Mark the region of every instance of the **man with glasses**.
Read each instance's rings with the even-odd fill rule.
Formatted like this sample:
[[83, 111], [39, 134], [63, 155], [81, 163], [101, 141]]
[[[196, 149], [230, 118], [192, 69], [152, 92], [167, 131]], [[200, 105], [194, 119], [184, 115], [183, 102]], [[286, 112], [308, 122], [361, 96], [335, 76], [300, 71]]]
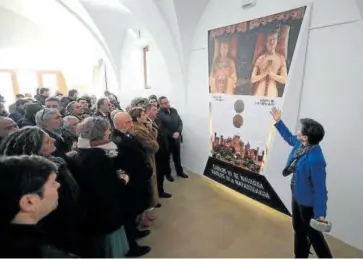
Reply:
[[[164, 96], [159, 98], [159, 102], [160, 108], [157, 114], [157, 118], [158, 118], [165, 129], [169, 142], [169, 150], [172, 155], [176, 171], [178, 176], [184, 178], [188, 178], [188, 175], [184, 173], [183, 168], [181, 165], [180, 150], [180, 144], [182, 141], [182, 136], [181, 136], [183, 128], [183, 123], [176, 109], [170, 107], [168, 99]], [[170, 163], [169, 165], [169, 169], [166, 173], [166, 178], [173, 183], [174, 179], [171, 175]]]

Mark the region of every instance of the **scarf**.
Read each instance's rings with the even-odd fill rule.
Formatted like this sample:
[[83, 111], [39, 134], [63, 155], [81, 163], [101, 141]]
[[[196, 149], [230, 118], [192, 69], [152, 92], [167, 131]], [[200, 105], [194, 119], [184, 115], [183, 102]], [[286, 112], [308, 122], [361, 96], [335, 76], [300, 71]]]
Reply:
[[302, 156], [306, 154], [316, 146], [305, 146], [301, 145], [294, 154], [293, 159], [290, 163], [283, 171], [283, 176], [285, 176], [285, 177], [295, 172], [295, 170], [297, 163]]
[[107, 156], [112, 157], [110, 158], [117, 156], [118, 152], [117, 151], [117, 145], [113, 142], [109, 140], [101, 140], [93, 141], [79, 137], [78, 140], [78, 148], [84, 149], [97, 148], [104, 150]]

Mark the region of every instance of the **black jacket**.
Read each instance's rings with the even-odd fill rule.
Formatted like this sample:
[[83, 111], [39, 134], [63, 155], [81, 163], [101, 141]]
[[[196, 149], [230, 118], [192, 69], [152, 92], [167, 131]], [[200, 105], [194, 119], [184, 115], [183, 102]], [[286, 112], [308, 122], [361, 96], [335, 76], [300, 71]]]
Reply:
[[83, 224], [86, 218], [85, 211], [81, 208], [79, 199], [80, 191], [78, 184], [72, 174], [69, 170], [66, 162], [61, 157], [49, 157], [47, 159], [56, 164], [58, 168], [57, 179], [61, 186], [58, 191], [59, 195], [59, 201], [57, 209], [42, 220], [39, 224], [49, 240], [59, 248], [66, 250], [78, 255], [82, 255], [85, 244], [84, 244], [86, 237], [84, 233], [86, 228]]
[[22, 128], [28, 126], [36, 126], [35, 117], [36, 113], [44, 108], [38, 103], [28, 103], [24, 105], [24, 109], [25, 113], [24, 118], [21, 119], [18, 123], [19, 128]]
[[159, 119], [165, 130], [165, 133], [169, 136], [167, 137], [172, 138], [174, 133], [177, 132], [182, 133], [183, 127], [183, 123], [176, 109], [172, 108], [169, 109], [171, 110], [168, 110], [164, 108], [160, 108], [157, 114], [157, 118]]
[[17, 123], [19, 128], [21, 128], [31, 126], [36, 126], [36, 123], [34, 119], [30, 118], [27, 118], [26, 117], [22, 118], [22, 119], [17, 122], [19, 123]]
[[65, 129], [62, 129], [62, 136], [68, 147], [69, 152], [71, 149], [72, 151], [73, 143], [78, 141], [78, 137], [71, 132]]
[[44, 234], [37, 225], [25, 225], [11, 224], [5, 231], [1, 233], [0, 242], [0, 257], [3, 258], [7, 257], [14, 258], [76, 258], [76, 256], [58, 249], [50, 244]]
[[24, 117], [25, 113], [24, 109], [20, 108], [16, 108], [15, 112], [14, 112], [9, 115], [9, 119], [10, 118], [16, 122], [17, 123]]
[[127, 186], [128, 193], [128, 197], [127, 202], [129, 210], [135, 213], [140, 213], [147, 209], [148, 205], [149, 192], [148, 189], [148, 182], [152, 175], [153, 171], [152, 167], [148, 163], [144, 151], [139, 142], [130, 135], [129, 136], [117, 130], [113, 131], [113, 141], [118, 147], [118, 155], [115, 160], [116, 166], [118, 168], [125, 170], [128, 175], [130, 176], [130, 180]]
[[34, 98], [35, 99], [42, 105], [46, 105], [45, 104], [46, 97], [42, 95], [35, 95]]
[[103, 149], [95, 148], [85, 149], [79, 148], [77, 159], [79, 169], [74, 175], [80, 187], [80, 197], [82, 206], [86, 212], [87, 218], [86, 224], [88, 234], [92, 236], [97, 236], [111, 233], [120, 228], [124, 223], [124, 219], [125, 199], [128, 199], [125, 193], [126, 189], [124, 180], [119, 179], [115, 166], [114, 159], [106, 155], [106, 153]]
[[101, 113], [100, 111], [96, 111], [93, 116], [100, 117], [101, 117], [105, 119], [109, 122], [111, 127], [111, 131], [115, 130], [114, 129], [114, 127], [113, 122], [111, 118], [111, 114], [109, 112], [106, 116]]
[[49, 135], [49, 136], [55, 140], [55, 142], [54, 144], [56, 148], [55, 153], [54, 151], [52, 155], [56, 157], [61, 157], [67, 160], [67, 158], [66, 153], [70, 151], [71, 151], [65, 139], [64, 138], [59, 136], [48, 130], [44, 129]]
[[156, 118], [154, 121], [153, 126], [153, 128], [156, 123], [156, 128], [158, 132], [157, 141], [159, 145], [159, 148], [158, 153], [162, 153], [166, 154], [169, 153], [169, 141], [168, 132], [163, 125], [160, 120], [161, 119]]

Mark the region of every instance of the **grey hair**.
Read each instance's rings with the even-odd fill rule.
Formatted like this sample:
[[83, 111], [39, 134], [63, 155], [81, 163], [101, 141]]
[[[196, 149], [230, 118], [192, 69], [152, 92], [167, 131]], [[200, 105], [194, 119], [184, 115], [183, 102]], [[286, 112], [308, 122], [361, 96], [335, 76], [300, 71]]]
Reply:
[[2, 143], [0, 147], [0, 155], [8, 156], [31, 155], [40, 155], [40, 151], [46, 134], [43, 130], [37, 127], [26, 127], [12, 133], [5, 138]]
[[142, 102], [144, 102], [144, 98], [140, 97], [135, 97], [137, 98], [132, 99], [130, 105], [133, 107], [141, 107], [138, 105]]
[[38, 127], [43, 128], [44, 130], [47, 121], [51, 119], [54, 115], [59, 113], [60, 112], [56, 109], [52, 108], [46, 108], [37, 112], [35, 116], [35, 121]]
[[145, 110], [143, 108], [139, 107], [134, 107], [129, 110], [129, 114], [134, 122], [138, 121], [137, 120], [138, 117], [139, 119], [144, 111], [145, 113]]
[[77, 117], [70, 115], [63, 118], [63, 128], [68, 129], [69, 129], [70, 125], [70, 120], [75, 119], [78, 121], [80, 121]]
[[78, 123], [77, 131], [79, 135], [79, 137], [92, 141], [101, 140], [104, 138], [105, 132], [110, 126], [108, 121], [105, 119], [101, 117], [89, 117], [85, 119], [79, 124]]

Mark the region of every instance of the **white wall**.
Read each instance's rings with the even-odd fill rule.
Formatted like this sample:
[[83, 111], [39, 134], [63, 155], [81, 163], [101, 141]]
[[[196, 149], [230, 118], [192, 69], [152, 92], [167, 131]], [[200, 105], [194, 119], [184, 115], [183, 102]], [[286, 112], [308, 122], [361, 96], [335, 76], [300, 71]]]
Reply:
[[164, 75], [169, 77], [170, 82], [169, 87], [172, 95], [169, 95], [172, 102], [180, 111], [182, 113], [182, 109], [185, 105], [185, 87], [182, 60], [179, 54], [178, 47], [175, 43], [175, 41], [163, 17], [154, 1], [155, 0], [134, 0], [130, 1], [124, 1], [123, 3], [131, 12], [140, 23], [152, 36], [159, 49], [160, 49], [167, 68], [167, 73]]
[[[61, 32], [44, 27], [31, 21], [4, 8], [0, 8], [0, 69], [7, 69], [56, 70], [62, 71], [66, 79], [68, 87], [87, 85], [91, 86], [93, 74], [93, 64], [102, 55], [96, 45], [91, 38], [86, 38], [78, 39], [74, 37], [69, 38]], [[31, 83], [30, 87], [37, 87]], [[89, 88], [88, 91], [93, 91]]]
[[[361, 49], [363, 45], [363, 26], [355, 0], [320, 0], [314, 1], [310, 29], [302, 97], [300, 108], [300, 117], [312, 117], [322, 122], [326, 129], [326, 137], [322, 144], [328, 164], [328, 183], [329, 193], [328, 216], [334, 223], [332, 235], [363, 250], [363, 236], [361, 219], [363, 215], [361, 207], [363, 198], [359, 193], [363, 179], [359, 162], [359, 157], [363, 150], [363, 142], [359, 137], [363, 129], [363, 124], [359, 119], [363, 113], [362, 94], [363, 73], [359, 71], [363, 64], [363, 57]], [[183, 162], [185, 167], [194, 172], [202, 173], [209, 154], [209, 114], [207, 34], [208, 30], [252, 19], [298, 7], [311, 1], [300, 0], [296, 1], [282, 0], [259, 0], [256, 7], [245, 10], [240, 8], [241, 0], [235, 0], [225, 1], [221, 0], [211, 0], [197, 28], [194, 40], [193, 49], [188, 67], [187, 108], [184, 118], [185, 128], [184, 132], [185, 142], [183, 146]], [[281, 151], [281, 159], [286, 161], [287, 147]], [[276, 190], [281, 194], [286, 195], [284, 191]]]
[[164, 95], [168, 96], [171, 102], [177, 98], [177, 95], [172, 91], [170, 78], [164, 57], [152, 37], [146, 30], [142, 30], [141, 34], [144, 39], [144, 42], [148, 43], [149, 47], [149, 51], [147, 55], [148, 75], [148, 84], [152, 89], [145, 89], [144, 78], [143, 51], [144, 45], [140, 45], [137, 40], [128, 33], [125, 36], [121, 58], [121, 70], [119, 71], [120, 77], [120, 91], [119, 98], [124, 109], [134, 97], [147, 97], [154, 93], [158, 96]]

